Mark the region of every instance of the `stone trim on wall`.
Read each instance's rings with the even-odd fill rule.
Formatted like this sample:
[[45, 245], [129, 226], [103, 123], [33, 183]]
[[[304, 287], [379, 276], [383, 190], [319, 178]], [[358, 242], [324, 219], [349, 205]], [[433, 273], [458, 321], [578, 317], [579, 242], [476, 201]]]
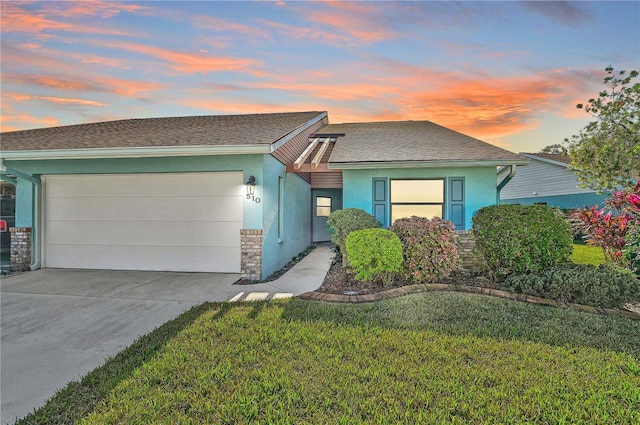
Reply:
[[240, 229], [241, 239], [241, 277], [260, 281], [262, 273], [262, 257], [263, 235], [263, 229]]
[[457, 236], [457, 245], [462, 269], [473, 273], [477, 273], [481, 271], [481, 260], [478, 256], [474, 254], [475, 243], [471, 230], [459, 230], [455, 232]]
[[20, 272], [29, 270], [31, 261], [31, 235], [32, 229], [28, 227], [10, 227], [11, 241], [11, 251], [10, 270], [13, 272]]

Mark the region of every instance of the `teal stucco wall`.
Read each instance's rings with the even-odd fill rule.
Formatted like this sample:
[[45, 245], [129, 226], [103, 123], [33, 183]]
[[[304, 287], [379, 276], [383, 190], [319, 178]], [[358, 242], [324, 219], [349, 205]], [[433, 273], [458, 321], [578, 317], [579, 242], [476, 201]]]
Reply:
[[[257, 184], [255, 195], [260, 201], [245, 200], [243, 207], [243, 228], [248, 229], [263, 229], [263, 252], [262, 279], [284, 265], [309, 245], [311, 240], [311, 198], [309, 184], [296, 175], [285, 173], [285, 166], [270, 155], [256, 154], [254, 155], [237, 155], [101, 159], [61, 160], [5, 161], [7, 166], [27, 174], [36, 176], [62, 174], [103, 174], [162, 173], [235, 171], [243, 171], [244, 182], [252, 175], [256, 177]], [[16, 191], [16, 225], [22, 227], [33, 227], [33, 213], [34, 201], [32, 184], [25, 180], [18, 180]], [[278, 216], [278, 177], [283, 177], [282, 209], [283, 217]], [[283, 224], [282, 238], [278, 237], [278, 220]]]
[[[45, 175], [66, 174], [161, 173], [194, 172], [243, 171], [245, 182], [249, 175], [255, 175], [260, 181], [262, 177], [263, 155], [226, 155], [222, 156], [171, 157], [133, 158], [105, 159], [59, 160], [5, 161], [7, 166], [27, 174], [39, 176]], [[32, 212], [34, 201], [31, 191], [31, 183], [19, 179], [18, 185], [16, 189], [16, 222], [18, 226], [27, 227], [32, 227]], [[260, 229], [262, 224], [262, 209], [260, 205], [247, 201], [244, 205], [243, 213], [244, 227]]]
[[[311, 196], [310, 185], [296, 174], [292, 173], [286, 173], [284, 165], [270, 155], [264, 155], [263, 179], [258, 181], [256, 192], [260, 194], [263, 211], [263, 240], [262, 275], [263, 279], [286, 264], [299, 253], [307, 248], [311, 243]], [[281, 199], [279, 203], [278, 199], [278, 187], [282, 184]], [[279, 224], [282, 228], [279, 235]]]
[[[471, 217], [479, 208], [496, 204], [496, 167], [453, 167], [449, 168], [414, 168], [343, 170], [343, 208], [360, 208], [373, 215], [373, 178], [403, 179], [412, 178], [418, 179], [439, 178], [454, 178], [461, 177], [465, 178], [464, 191], [465, 200], [464, 205], [465, 229], [471, 229]], [[449, 188], [445, 186], [445, 218], [449, 218], [448, 198]], [[382, 223], [386, 227], [392, 223]]]
[[583, 194], [577, 194], [550, 196], [540, 196], [524, 198], [505, 199], [500, 201], [501, 204], [514, 204], [531, 205], [537, 203], [546, 203], [548, 206], [563, 209], [571, 209], [589, 207], [596, 205], [604, 206], [604, 204], [607, 195], [594, 193], [587, 193]]

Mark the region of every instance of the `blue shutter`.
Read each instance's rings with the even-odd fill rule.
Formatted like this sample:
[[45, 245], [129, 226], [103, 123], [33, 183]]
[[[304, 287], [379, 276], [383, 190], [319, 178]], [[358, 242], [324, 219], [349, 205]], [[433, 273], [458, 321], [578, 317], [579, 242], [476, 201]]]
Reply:
[[386, 191], [387, 183], [387, 178], [373, 178], [373, 214], [376, 218], [383, 226], [387, 226], [387, 213], [386, 215], [387, 207], [387, 189]]
[[449, 218], [458, 230], [465, 230], [464, 195], [464, 178], [449, 178]]

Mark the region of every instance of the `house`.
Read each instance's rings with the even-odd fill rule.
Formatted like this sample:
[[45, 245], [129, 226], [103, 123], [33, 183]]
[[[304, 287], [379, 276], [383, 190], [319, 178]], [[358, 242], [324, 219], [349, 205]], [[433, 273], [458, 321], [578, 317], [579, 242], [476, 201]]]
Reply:
[[17, 267], [154, 270], [239, 273], [253, 279], [265, 278], [313, 242], [330, 240], [325, 218], [334, 210], [349, 207], [361, 208], [375, 215], [387, 227], [396, 218], [409, 215], [441, 216], [453, 221], [458, 229], [470, 229], [472, 214], [480, 207], [497, 203], [496, 169], [501, 166], [514, 167], [528, 163], [523, 157], [427, 121], [329, 124], [326, 111], [287, 113], [134, 119], [2, 133], [2, 179], [16, 185], [16, 226], [12, 234]]
[[[562, 209], [571, 209], [602, 204], [606, 198], [606, 194], [599, 194], [590, 189], [582, 188], [574, 172], [568, 168], [570, 157], [562, 154], [520, 153], [520, 155], [531, 160], [526, 167], [518, 167], [517, 173], [500, 192], [500, 203], [529, 205], [534, 204], [544, 204]], [[497, 179], [501, 180], [508, 174], [508, 170], [500, 170]]]

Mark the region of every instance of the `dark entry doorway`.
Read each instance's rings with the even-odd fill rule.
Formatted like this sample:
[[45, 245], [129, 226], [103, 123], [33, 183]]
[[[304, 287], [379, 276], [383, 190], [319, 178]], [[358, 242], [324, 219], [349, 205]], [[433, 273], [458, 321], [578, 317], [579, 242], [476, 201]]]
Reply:
[[312, 242], [325, 242], [331, 240], [331, 234], [327, 226], [327, 218], [332, 211], [342, 209], [342, 189], [312, 189]]

